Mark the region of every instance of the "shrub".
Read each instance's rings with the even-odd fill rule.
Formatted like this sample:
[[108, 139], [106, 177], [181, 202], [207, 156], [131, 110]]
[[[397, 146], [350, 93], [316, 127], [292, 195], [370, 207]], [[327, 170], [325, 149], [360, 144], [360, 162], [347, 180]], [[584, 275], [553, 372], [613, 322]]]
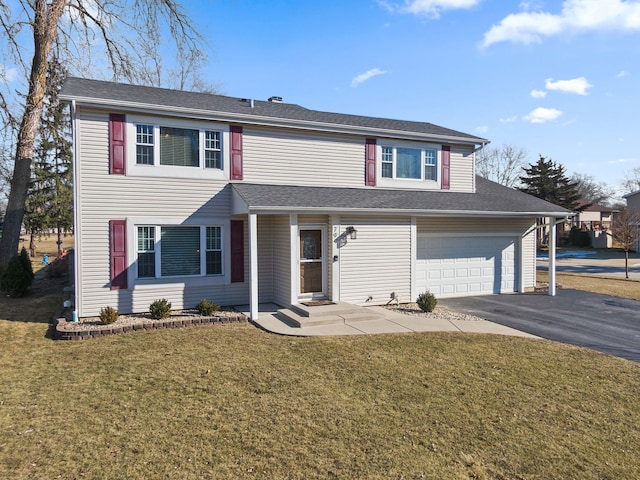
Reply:
[[433, 294], [427, 290], [427, 291], [419, 295], [416, 302], [420, 309], [424, 312], [432, 312], [437, 304], [437, 300], [434, 294]]
[[15, 298], [24, 296], [24, 295], [31, 284], [33, 279], [33, 275], [32, 270], [26, 268], [26, 266], [20, 254], [16, 254], [10, 260], [0, 280], [0, 289], [7, 293], [10, 296]]
[[33, 279], [35, 275], [34, 274], [30, 256], [28, 252], [25, 247], [22, 247], [21, 251], [20, 252], [20, 259], [23, 265], [25, 270], [29, 275], [32, 279]]
[[101, 309], [99, 316], [101, 323], [106, 325], [114, 323], [118, 320], [119, 314], [117, 310], [109, 306]]
[[203, 299], [197, 304], [196, 308], [199, 314], [205, 316], [212, 316], [215, 312], [219, 310], [220, 306], [207, 299]]
[[46, 278], [61, 278], [69, 274], [69, 254], [61, 258], [59, 257], [52, 262], [44, 268]]
[[171, 310], [172, 306], [170, 302], [164, 298], [153, 301], [150, 305], [149, 310], [151, 317], [157, 320], [163, 319], [169, 317]]

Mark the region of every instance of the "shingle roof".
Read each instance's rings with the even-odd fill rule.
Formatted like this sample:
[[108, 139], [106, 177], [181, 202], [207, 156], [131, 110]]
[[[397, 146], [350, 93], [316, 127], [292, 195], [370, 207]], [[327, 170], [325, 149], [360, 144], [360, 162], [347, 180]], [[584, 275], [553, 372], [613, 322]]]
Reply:
[[309, 125], [343, 127], [361, 130], [396, 132], [402, 132], [437, 138], [448, 138], [466, 143], [489, 143], [485, 139], [429, 123], [362, 116], [311, 110], [294, 104], [245, 99], [205, 93], [191, 92], [86, 79], [70, 77], [65, 82], [60, 94], [61, 100], [92, 103], [117, 106], [123, 108], [135, 106], [139, 107], [171, 109], [177, 113], [192, 111], [239, 116], [246, 120], [266, 119], [303, 122]]
[[449, 215], [524, 216], [528, 217], [545, 216], [563, 217], [572, 213], [558, 206], [480, 177], [476, 177], [476, 193], [463, 193], [443, 191], [405, 190], [394, 190], [375, 188], [340, 188], [234, 183], [233, 188], [251, 210], [257, 211], [282, 210], [311, 210], [331, 212], [348, 211], [402, 213], [409, 213], [419, 215]]

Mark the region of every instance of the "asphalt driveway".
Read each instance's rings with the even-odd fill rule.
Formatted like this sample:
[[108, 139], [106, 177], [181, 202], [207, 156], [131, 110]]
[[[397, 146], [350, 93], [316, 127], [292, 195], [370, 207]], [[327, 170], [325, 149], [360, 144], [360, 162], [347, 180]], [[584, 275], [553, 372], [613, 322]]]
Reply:
[[640, 363], [640, 301], [568, 289], [559, 289], [556, 296], [552, 297], [545, 293], [535, 293], [500, 295], [440, 299], [439, 304], [453, 310], [467, 313], [547, 339], [590, 348], [608, 354], [635, 361]]

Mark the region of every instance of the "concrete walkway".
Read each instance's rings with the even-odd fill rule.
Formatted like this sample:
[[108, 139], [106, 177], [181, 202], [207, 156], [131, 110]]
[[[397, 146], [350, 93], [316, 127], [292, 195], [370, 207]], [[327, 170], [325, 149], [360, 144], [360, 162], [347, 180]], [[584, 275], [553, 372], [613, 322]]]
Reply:
[[[531, 338], [540, 338], [533, 335], [502, 325], [485, 320], [458, 320], [439, 318], [426, 318], [421, 316], [409, 315], [379, 307], [366, 307], [376, 313], [381, 313], [385, 316], [384, 320], [362, 320], [340, 324], [309, 326], [299, 328], [291, 327], [274, 316], [280, 307], [274, 304], [259, 304], [259, 319], [255, 323], [266, 331], [283, 335], [300, 336], [320, 336], [359, 335], [389, 333], [433, 332], [451, 332], [484, 333], [526, 337]], [[249, 317], [249, 305], [236, 307], [237, 309]]]

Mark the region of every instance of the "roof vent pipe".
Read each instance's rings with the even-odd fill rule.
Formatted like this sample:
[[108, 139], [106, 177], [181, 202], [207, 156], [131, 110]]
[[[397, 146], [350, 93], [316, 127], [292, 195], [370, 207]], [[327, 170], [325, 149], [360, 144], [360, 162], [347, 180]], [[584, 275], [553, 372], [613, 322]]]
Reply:
[[269, 97], [268, 101], [274, 103], [282, 103], [283, 101], [282, 97], [276, 96], [273, 96]]
[[254, 99], [251, 99], [250, 102], [250, 106], [253, 110], [254, 106]]

